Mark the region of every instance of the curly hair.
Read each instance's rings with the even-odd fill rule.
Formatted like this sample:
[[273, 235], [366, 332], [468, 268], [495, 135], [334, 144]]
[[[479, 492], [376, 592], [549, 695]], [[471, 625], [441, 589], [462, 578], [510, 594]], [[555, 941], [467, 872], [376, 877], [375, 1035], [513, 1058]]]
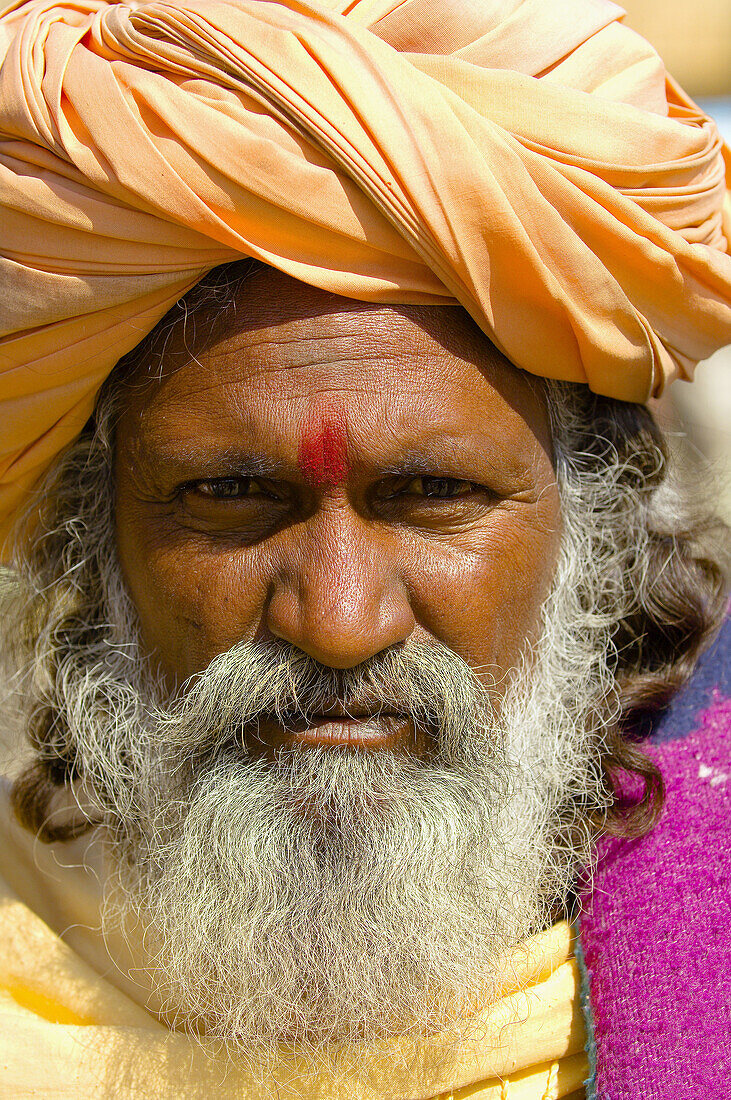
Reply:
[[[564, 500], [572, 496], [585, 503], [587, 536], [592, 544], [591, 563], [595, 583], [587, 582], [596, 613], [613, 619], [612, 638], [620, 712], [607, 732], [602, 762], [606, 785], [614, 798], [603, 827], [613, 835], [638, 836], [650, 831], [662, 808], [664, 793], [661, 772], [640, 747], [656, 713], [663, 710], [690, 676], [700, 655], [711, 643], [723, 622], [727, 601], [729, 557], [729, 529], [708, 504], [708, 496], [672, 465], [666, 438], [647, 407], [596, 395], [583, 386], [547, 382], [559, 484]], [[629, 797], [622, 775], [638, 778], [642, 791], [640, 797]]]
[[[663, 783], [660, 771], [640, 747], [648, 715], [661, 709], [689, 677], [697, 659], [721, 624], [725, 610], [727, 529], [700, 497], [682, 486], [671, 468], [666, 441], [648, 408], [596, 395], [580, 384], [534, 380], [544, 391], [552, 428], [557, 482], [574, 541], [582, 544], [586, 570], [581, 593], [585, 633], [609, 639], [614, 699], [606, 714], [599, 760], [609, 807], [592, 824], [595, 829], [626, 836], [642, 835], [651, 828], [663, 804]], [[105, 643], [106, 624], [94, 598], [113, 584], [114, 430], [128, 380], [142, 363], [149, 378], [162, 363], [172, 334], [191, 331], [198, 346], [226, 322], [242, 284], [260, 265], [244, 260], [214, 270], [184, 297], [118, 366], [102, 388], [94, 418], [43, 486], [41, 526], [19, 556], [19, 570], [26, 581], [16, 643], [32, 670], [28, 730], [36, 758], [14, 783], [12, 797], [17, 818], [46, 841], [68, 839], [90, 827], [89, 821], [52, 825], [48, 812], [52, 799], [67, 783], [79, 779], [61, 709], [53, 703], [63, 668], [56, 659], [59, 650], [93, 651]], [[639, 793], [628, 794], [627, 775], [638, 780]], [[124, 660], [107, 649], [104, 661]]]

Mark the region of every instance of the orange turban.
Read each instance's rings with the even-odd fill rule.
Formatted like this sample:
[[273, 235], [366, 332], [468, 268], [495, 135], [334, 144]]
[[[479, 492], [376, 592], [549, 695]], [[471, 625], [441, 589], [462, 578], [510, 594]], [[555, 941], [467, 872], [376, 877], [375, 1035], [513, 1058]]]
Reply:
[[208, 269], [243, 255], [255, 256], [296, 278], [345, 296], [377, 302], [460, 303], [513, 363], [538, 375], [586, 382], [599, 393], [643, 402], [674, 374], [689, 377], [695, 362], [731, 339], [731, 210], [727, 207], [723, 148], [715, 125], [670, 81], [652, 47], [620, 23], [623, 11], [608, 0], [179, 0], [170, 2], [33, 1], [0, 7], [0, 271], [0, 535], [8, 526], [29, 488], [80, 430], [108, 371]]

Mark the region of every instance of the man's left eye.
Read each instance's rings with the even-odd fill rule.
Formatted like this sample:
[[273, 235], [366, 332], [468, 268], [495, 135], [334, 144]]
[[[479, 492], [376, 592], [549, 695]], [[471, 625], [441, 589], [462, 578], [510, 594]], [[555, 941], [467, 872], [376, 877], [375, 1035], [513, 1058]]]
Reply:
[[429, 476], [419, 476], [410, 480], [404, 487], [403, 491], [411, 494], [430, 498], [449, 499], [472, 494], [478, 487], [474, 483], [456, 478]]

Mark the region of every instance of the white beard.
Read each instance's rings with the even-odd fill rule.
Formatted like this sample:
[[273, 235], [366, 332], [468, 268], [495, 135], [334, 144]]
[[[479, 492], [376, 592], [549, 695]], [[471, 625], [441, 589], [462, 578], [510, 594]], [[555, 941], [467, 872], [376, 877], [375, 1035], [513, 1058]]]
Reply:
[[161, 700], [136, 643], [136, 619], [115, 564], [105, 579], [105, 636], [83, 661], [69, 651], [55, 697], [68, 733], [63, 752], [77, 762], [90, 815], [103, 819], [114, 869], [103, 908], [105, 928], [140, 921], [154, 965], [153, 988], [172, 1023], [222, 1041], [229, 1052], [257, 1064], [270, 1063], [279, 1043], [321, 1053], [334, 1043], [368, 1051], [392, 1037], [434, 1034], [491, 1001], [504, 954], [565, 907], [579, 866], [591, 858], [593, 825], [609, 802], [598, 763], [615, 684], [607, 660], [611, 622], [603, 628], [581, 605], [579, 578], [587, 561], [568, 523], [554, 589], [544, 608], [542, 639], [513, 675], [499, 714], [493, 712], [486, 689], [462, 660], [441, 645], [406, 647], [363, 677], [363, 667], [340, 676], [347, 692], [366, 682], [379, 701], [411, 711], [417, 723], [434, 725], [436, 751], [432, 760], [338, 748], [294, 750], [270, 760], [248, 753], [240, 731], [257, 714], [291, 708], [295, 700], [314, 712], [318, 695], [311, 679], [323, 671], [301, 653], [241, 645], [220, 656], [181, 699]]
[[[434, 1034], [493, 998], [500, 962], [508, 950], [545, 924], [565, 905], [579, 867], [591, 854], [590, 814], [607, 805], [598, 770], [597, 711], [598, 653], [589, 654], [573, 635], [571, 569], [565, 569], [546, 608], [546, 629], [529, 666], [515, 675], [498, 717], [491, 712], [486, 691], [460, 659], [440, 646], [430, 647], [424, 682], [433, 685], [441, 661], [447, 686], [436, 692], [441, 729], [435, 761], [337, 748], [290, 750], [273, 760], [248, 754], [234, 734], [262, 704], [254, 686], [267, 678], [256, 672], [240, 673], [255, 655], [253, 647], [239, 646], [216, 660], [190, 693], [166, 709], [146, 698], [144, 723], [127, 718], [76, 744], [88, 781], [106, 818], [113, 863], [120, 870], [104, 907], [107, 926], [131, 919], [142, 922], [155, 963], [153, 986], [172, 1023], [224, 1041], [227, 1049], [256, 1063], [283, 1042], [313, 1052], [339, 1041], [370, 1049], [391, 1036]], [[390, 690], [403, 700], [403, 679]], [[421, 688], [413, 687], [416, 714]]]

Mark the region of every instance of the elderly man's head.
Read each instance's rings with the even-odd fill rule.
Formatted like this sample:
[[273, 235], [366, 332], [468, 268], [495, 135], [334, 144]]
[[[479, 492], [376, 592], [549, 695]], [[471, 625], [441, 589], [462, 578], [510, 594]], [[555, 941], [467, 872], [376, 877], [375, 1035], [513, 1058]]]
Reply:
[[116, 434], [117, 536], [121, 566], [140, 620], [145, 647], [156, 654], [171, 686], [204, 669], [214, 657], [237, 643], [286, 642], [328, 668], [349, 670], [394, 647], [441, 642], [478, 670], [484, 683], [501, 683], [518, 661], [526, 639], [537, 636], [539, 610], [554, 574], [562, 529], [546, 407], [539, 383], [507, 365], [460, 308], [377, 307], [337, 298], [264, 268], [241, 285], [238, 312], [218, 319], [213, 333], [194, 323], [173, 332], [164, 353], [161, 378], [148, 382], [148, 363], [132, 375]]
[[[119, 367], [102, 392], [95, 420], [49, 482], [47, 526], [24, 568], [33, 595], [23, 637], [33, 654], [29, 695], [37, 758], [15, 788], [22, 818], [53, 839], [97, 822], [106, 830], [118, 877], [108, 916], [137, 912], [145, 924], [169, 1015], [249, 1052], [282, 1039], [316, 1044], [435, 1029], [492, 994], [502, 952], [564, 910], [597, 828], [618, 816], [611, 775], [619, 765], [656, 778], [619, 730], [630, 709], [659, 700], [674, 686], [718, 610], [718, 567], [699, 556], [676, 494], [663, 487], [664, 451], [648, 413], [573, 386], [539, 382], [510, 366], [458, 307], [375, 306], [336, 297], [246, 263], [209, 276]], [[82, 812], [56, 797], [71, 787]]]

